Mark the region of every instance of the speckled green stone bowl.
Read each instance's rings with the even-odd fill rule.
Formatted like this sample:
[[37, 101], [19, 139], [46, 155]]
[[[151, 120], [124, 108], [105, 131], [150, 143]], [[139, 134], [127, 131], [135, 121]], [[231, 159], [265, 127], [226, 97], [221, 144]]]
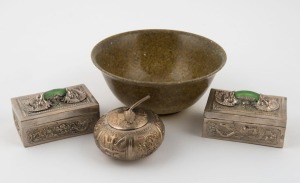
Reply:
[[187, 108], [196, 102], [204, 93], [212, 81], [215, 75], [224, 65], [226, 61], [226, 55], [224, 50], [216, 43], [204, 37], [197, 35], [185, 32], [170, 30], [139, 30], [129, 32], [121, 33], [105, 39], [97, 44], [92, 51], [92, 59], [97, 68], [101, 70], [108, 85], [116, 97], [127, 106], [129, 106], [147, 95], [152, 96], [149, 100], [141, 104], [142, 107], [152, 110], [159, 114], [169, 114], [178, 112]]

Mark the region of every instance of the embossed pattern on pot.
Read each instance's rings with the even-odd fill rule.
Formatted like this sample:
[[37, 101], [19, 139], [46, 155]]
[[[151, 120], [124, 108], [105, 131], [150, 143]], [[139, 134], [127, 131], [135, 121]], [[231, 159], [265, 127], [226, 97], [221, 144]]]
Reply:
[[105, 154], [113, 158], [121, 160], [135, 160], [143, 158], [153, 153], [161, 144], [164, 138], [165, 130], [163, 123], [157, 114], [149, 110], [137, 107], [136, 106], [149, 99], [151, 96], [146, 96], [131, 106], [130, 108], [126, 107], [121, 107], [113, 110], [109, 112], [105, 115], [101, 116], [100, 120], [96, 123], [94, 131], [94, 136], [96, 144], [101, 151]]

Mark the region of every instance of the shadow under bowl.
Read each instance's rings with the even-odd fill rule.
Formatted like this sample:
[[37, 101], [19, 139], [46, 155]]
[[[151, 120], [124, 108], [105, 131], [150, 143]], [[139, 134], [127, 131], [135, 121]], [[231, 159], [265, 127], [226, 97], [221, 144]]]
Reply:
[[109, 37], [100, 42], [93, 48], [91, 56], [95, 66], [101, 70], [108, 85], [111, 90], [118, 99], [126, 105], [129, 106], [147, 95], [152, 96], [149, 100], [141, 104], [141, 107], [147, 108], [159, 114], [169, 114], [181, 111], [192, 105], [202, 96], [209, 86], [215, 75], [224, 65], [226, 61], [226, 53], [218, 44], [204, 37], [190, 33], [172, 30], [138, 30], [136, 31], [126, 32]]

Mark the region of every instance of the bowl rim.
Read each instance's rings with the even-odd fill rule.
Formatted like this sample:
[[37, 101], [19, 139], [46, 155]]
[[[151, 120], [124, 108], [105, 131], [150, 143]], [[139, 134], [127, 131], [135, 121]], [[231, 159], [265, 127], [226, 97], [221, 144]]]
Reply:
[[[216, 73], [222, 69], [227, 61], [227, 56], [225, 50], [218, 44], [212, 40], [203, 36], [196, 34], [188, 32], [176, 30], [168, 29], [139, 29], [141, 30], [136, 30], [128, 31], [116, 34], [108, 37], [102, 40], [96, 44], [93, 48], [91, 52], [91, 58], [93, 63], [98, 69], [102, 71], [103, 74], [107, 75], [107, 76], [117, 80], [121, 80], [127, 82], [146, 85], [166, 85], [181, 84], [185, 83], [198, 82], [205, 79], [213, 77]], [[95, 58], [94, 56], [97, 49], [103, 42], [113, 38], [128, 34], [130, 34], [138, 32], [152, 32], [150, 31], [167, 32], [173, 32], [181, 34], [184, 34], [197, 37], [208, 40], [209, 42], [213, 44], [221, 50], [224, 58], [223, 57], [222, 62], [219, 67], [212, 72], [206, 75], [192, 79], [180, 81], [157, 82], [145, 81], [137, 80], [119, 76], [111, 73], [105, 70], [97, 63]]]

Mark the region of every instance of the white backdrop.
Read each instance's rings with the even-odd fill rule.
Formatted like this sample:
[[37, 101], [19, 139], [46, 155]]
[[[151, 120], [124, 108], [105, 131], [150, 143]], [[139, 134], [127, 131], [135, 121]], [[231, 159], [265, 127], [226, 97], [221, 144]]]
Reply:
[[[179, 1], [171, 0], [133, 1], [68, 0], [35, 1], [0, 0], [0, 80], [1, 88], [0, 99], [1, 103], [0, 118], [0, 182], [22, 182], [26, 183], [43, 182], [146, 182], [244, 182], [299, 182], [300, 176], [299, 168], [300, 160], [299, 106], [299, 83], [300, 1], [294, 0], [281, 1], [277, 0], [228, 1], [220, 0], [187, 0]], [[232, 90], [248, 89], [262, 93], [288, 97], [288, 122], [284, 148], [280, 149], [255, 145], [201, 138], [201, 123], [208, 92], [193, 106], [178, 114], [162, 117], [166, 128], [165, 140], [159, 149], [148, 158], [133, 162], [121, 162], [110, 159], [98, 150], [91, 134], [49, 143], [29, 148], [24, 148], [15, 129], [11, 111], [10, 98], [83, 83], [90, 89], [100, 104], [102, 114], [122, 105], [110, 91], [101, 74], [91, 62], [90, 53], [94, 45], [101, 40], [114, 34], [126, 31], [149, 28], [174, 29], [195, 33], [209, 38], [220, 44], [227, 53], [228, 59], [226, 65], [216, 76], [211, 87]]]

